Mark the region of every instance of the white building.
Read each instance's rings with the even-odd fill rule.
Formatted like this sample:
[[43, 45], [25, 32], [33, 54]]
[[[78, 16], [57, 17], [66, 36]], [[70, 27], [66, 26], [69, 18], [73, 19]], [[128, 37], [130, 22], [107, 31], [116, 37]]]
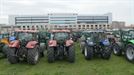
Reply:
[[111, 28], [112, 18], [112, 14], [110, 13], [102, 15], [79, 15], [76, 13], [50, 13], [46, 15], [9, 15], [9, 25], [20, 26], [20, 29], [38, 29], [36, 30], [41, 29], [49, 29], [64, 28], [72, 29], [81, 30], [90, 29], [88, 30], [93, 29], [109, 29]]

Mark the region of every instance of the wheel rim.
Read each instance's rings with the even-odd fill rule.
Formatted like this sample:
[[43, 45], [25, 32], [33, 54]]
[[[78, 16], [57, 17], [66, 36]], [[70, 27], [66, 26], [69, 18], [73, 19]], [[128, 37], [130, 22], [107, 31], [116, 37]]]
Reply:
[[115, 47], [113, 48], [114, 54], [117, 54], [117, 49]]
[[84, 52], [85, 56], [87, 56], [87, 49], [86, 46]]
[[35, 61], [38, 61], [39, 55], [38, 51], [37, 53], [36, 51]]
[[130, 48], [127, 48], [126, 55], [129, 60], [132, 60], [134, 57], [134, 50], [131, 46]]

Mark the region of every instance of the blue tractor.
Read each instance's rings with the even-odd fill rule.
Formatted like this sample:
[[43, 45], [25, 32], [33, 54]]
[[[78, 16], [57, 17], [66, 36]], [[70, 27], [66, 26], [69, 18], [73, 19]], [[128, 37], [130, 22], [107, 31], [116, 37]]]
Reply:
[[81, 42], [80, 47], [81, 45], [81, 51], [84, 55], [85, 59], [89, 60], [93, 58], [94, 56], [98, 56], [104, 59], [109, 59], [111, 56], [112, 51], [111, 48], [111, 44], [108, 38], [107, 37], [106, 33], [104, 32], [106, 31], [100, 30], [93, 30], [91, 31], [84, 31], [81, 38]]

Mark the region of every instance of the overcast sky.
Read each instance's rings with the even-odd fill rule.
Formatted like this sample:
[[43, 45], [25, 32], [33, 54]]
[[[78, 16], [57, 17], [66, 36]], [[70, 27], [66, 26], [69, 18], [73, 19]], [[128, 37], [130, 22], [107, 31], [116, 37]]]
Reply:
[[104, 14], [109, 13], [109, 12], [113, 14], [113, 21], [126, 21], [127, 24], [134, 24], [134, 0], [0, 0], [0, 23], [7, 23], [8, 25], [8, 15], [42, 15], [50, 13], [70, 13], [87, 14]]

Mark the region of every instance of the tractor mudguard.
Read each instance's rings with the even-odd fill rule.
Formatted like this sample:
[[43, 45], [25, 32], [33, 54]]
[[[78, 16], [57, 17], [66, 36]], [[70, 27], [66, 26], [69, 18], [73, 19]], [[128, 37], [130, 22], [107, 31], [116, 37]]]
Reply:
[[134, 40], [130, 40], [127, 42], [134, 44]]
[[31, 41], [27, 43], [26, 48], [34, 48], [38, 42], [36, 41]]
[[9, 42], [7, 38], [5, 38], [1, 40], [1, 43], [8, 44], [9, 44]]
[[49, 40], [48, 44], [49, 46], [50, 47], [57, 46], [57, 41], [55, 40]]
[[20, 46], [19, 42], [20, 44], [19, 40], [14, 40], [16, 41], [11, 41], [9, 45], [9, 47], [19, 48]]
[[71, 40], [66, 40], [66, 46], [69, 46], [73, 44], [74, 42]]

